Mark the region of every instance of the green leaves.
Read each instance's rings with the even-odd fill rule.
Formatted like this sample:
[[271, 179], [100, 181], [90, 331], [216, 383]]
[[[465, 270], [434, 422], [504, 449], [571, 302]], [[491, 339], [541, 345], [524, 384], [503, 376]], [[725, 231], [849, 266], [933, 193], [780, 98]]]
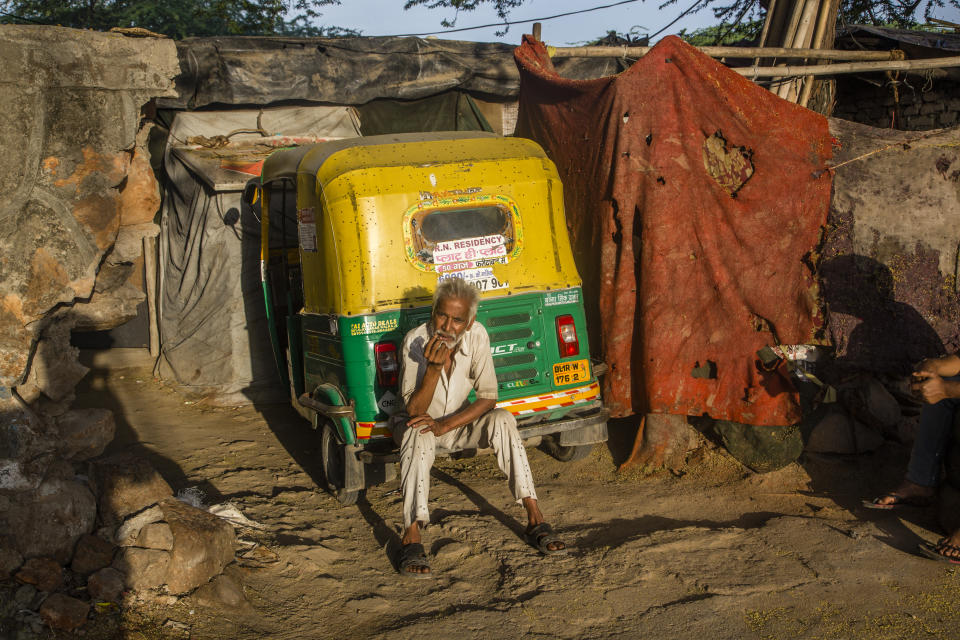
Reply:
[[161, 2], [154, 0], [0, 0], [0, 11], [8, 15], [0, 16], [0, 23], [40, 23], [98, 30], [108, 30], [113, 27], [140, 27], [178, 39], [194, 36], [239, 35], [288, 35], [301, 36], [358, 35], [355, 31], [338, 27], [315, 26], [323, 14], [318, 10], [323, 6], [339, 4], [339, 0], [165, 0]]

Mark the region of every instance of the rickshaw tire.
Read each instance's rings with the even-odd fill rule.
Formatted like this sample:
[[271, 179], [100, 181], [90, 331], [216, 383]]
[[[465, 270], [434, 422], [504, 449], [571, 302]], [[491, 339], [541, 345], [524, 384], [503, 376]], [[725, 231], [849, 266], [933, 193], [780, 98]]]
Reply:
[[345, 453], [344, 445], [340, 442], [332, 423], [325, 421], [322, 426], [321, 437], [321, 458], [324, 482], [326, 490], [334, 496], [342, 505], [349, 506], [357, 503], [361, 490], [348, 490], [344, 489], [346, 468]]
[[587, 458], [593, 449], [595, 444], [565, 446], [559, 445], [559, 438], [555, 435], [543, 436], [542, 445], [543, 450], [560, 462], [571, 462], [581, 460]]

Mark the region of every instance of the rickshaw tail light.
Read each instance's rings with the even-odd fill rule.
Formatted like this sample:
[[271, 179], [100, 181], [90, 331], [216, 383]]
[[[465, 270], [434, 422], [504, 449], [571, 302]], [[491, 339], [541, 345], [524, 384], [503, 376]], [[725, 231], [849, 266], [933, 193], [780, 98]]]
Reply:
[[380, 342], [374, 345], [375, 362], [378, 384], [382, 387], [396, 387], [398, 380], [398, 373], [399, 369], [396, 345], [392, 342]]
[[561, 315], [556, 318], [557, 337], [560, 357], [574, 356], [579, 354], [579, 345], [574, 322], [572, 315]]

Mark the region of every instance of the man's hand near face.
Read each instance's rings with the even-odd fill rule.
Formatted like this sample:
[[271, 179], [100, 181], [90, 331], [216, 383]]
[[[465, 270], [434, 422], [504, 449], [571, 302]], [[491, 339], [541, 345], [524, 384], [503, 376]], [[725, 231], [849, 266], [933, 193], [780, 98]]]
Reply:
[[424, 348], [424, 355], [428, 363], [428, 367], [440, 370], [444, 368], [449, 364], [452, 351], [451, 347], [447, 343], [436, 331], [430, 338]]

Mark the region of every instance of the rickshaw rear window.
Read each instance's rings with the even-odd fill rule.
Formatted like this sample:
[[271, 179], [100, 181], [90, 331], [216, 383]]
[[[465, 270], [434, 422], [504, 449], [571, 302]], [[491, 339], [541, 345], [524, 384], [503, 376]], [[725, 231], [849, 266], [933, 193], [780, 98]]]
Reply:
[[[405, 241], [407, 245], [407, 257], [417, 268], [427, 271], [448, 272], [491, 267], [494, 263], [505, 264], [518, 255], [522, 241], [522, 231], [516, 205], [508, 198], [501, 196], [482, 196], [483, 202], [466, 202], [459, 206], [451, 206], [449, 202], [420, 204], [407, 211], [406, 218]], [[497, 204], [486, 204], [492, 200]]]
[[507, 229], [509, 220], [506, 213], [498, 207], [494, 206], [446, 211], [432, 211], [423, 217], [421, 231], [425, 239], [432, 243], [464, 239], [504, 233]]

